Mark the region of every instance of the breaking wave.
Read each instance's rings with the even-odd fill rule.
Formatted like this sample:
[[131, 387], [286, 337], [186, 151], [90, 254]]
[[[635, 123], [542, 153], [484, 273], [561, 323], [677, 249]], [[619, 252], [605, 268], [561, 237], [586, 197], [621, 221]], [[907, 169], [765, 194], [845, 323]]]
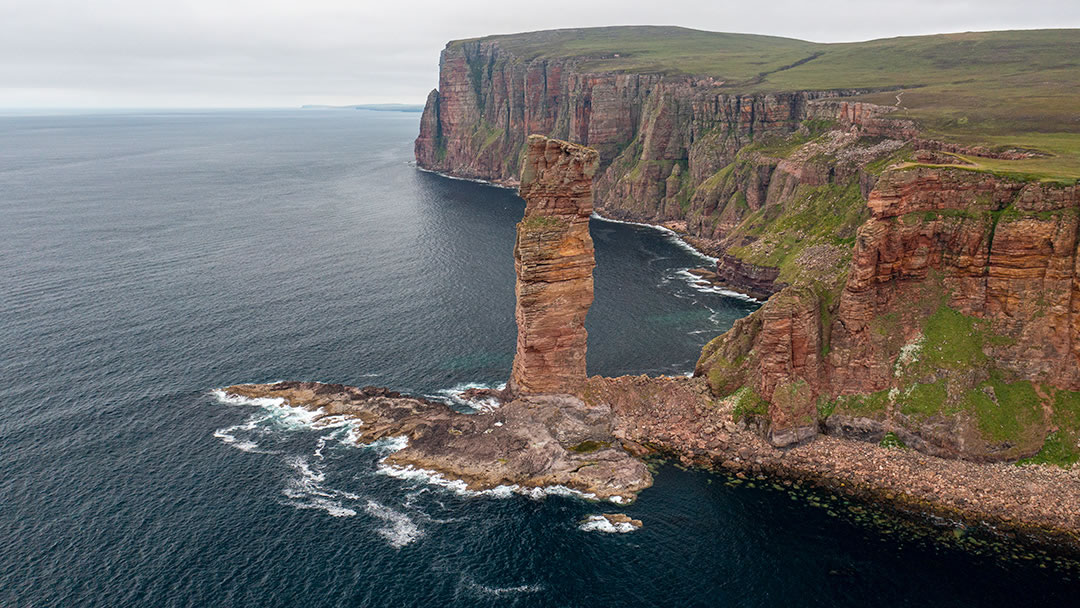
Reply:
[[410, 517], [373, 500], [367, 500], [364, 510], [370, 515], [388, 524], [376, 529], [377, 533], [384, 537], [392, 547], [399, 549], [414, 542], [425, 534]]
[[690, 287], [699, 292], [717, 294], [742, 300], [753, 303], [761, 304], [761, 301], [745, 294], [720, 287], [713, 284], [711, 282], [684, 269], [676, 271], [675, 275], [686, 282]]
[[613, 219], [602, 216], [594, 211], [591, 218], [606, 222], [645, 227], [654, 229], [663, 233], [671, 243], [701, 259], [705, 260], [713, 264], [717, 263], [720, 259], [708, 255], [695, 248], [681, 237], [674, 231], [666, 227], [658, 225], [636, 222]]
[[627, 533], [634, 532], [637, 528], [628, 522], [612, 523], [602, 515], [592, 515], [579, 524], [578, 528], [583, 531], [589, 532], [593, 531], [607, 533]]
[[498, 408], [500, 404], [496, 399], [488, 398], [477, 400], [467, 400], [461, 396], [470, 389], [484, 389], [501, 391], [506, 388], [506, 383], [493, 384], [474, 382], [468, 383], [460, 383], [448, 389], [441, 389], [430, 395], [424, 395], [433, 400], [441, 401], [452, 407], [467, 410], [467, 413], [488, 413]]

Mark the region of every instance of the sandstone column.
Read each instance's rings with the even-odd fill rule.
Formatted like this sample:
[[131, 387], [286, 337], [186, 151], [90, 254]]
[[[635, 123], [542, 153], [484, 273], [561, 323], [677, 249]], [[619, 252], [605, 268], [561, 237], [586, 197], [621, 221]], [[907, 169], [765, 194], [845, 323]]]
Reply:
[[541, 394], [559, 394], [582, 395], [586, 379], [586, 341], [585, 318], [593, 299], [594, 248], [589, 231], [589, 218], [593, 210], [592, 179], [598, 168], [599, 156], [595, 150], [533, 134], [528, 140], [519, 193], [527, 202], [524, 218], [518, 225], [515, 245], [517, 348], [508, 389], [512, 395]]

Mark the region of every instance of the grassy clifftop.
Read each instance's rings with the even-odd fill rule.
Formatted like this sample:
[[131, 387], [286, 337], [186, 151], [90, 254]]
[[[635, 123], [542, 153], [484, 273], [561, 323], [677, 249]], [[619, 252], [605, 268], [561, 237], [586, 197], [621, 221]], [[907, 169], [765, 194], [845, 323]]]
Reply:
[[929, 135], [963, 143], [995, 146], [1022, 145], [1042, 150], [1057, 157], [1080, 158], [1080, 29], [981, 32], [893, 38], [854, 43], [822, 44], [780, 37], [710, 32], [674, 27], [633, 26], [548, 31], [485, 37], [524, 59], [576, 59], [583, 71], [655, 73], [712, 77], [721, 82], [720, 89], [735, 93], [856, 88], [891, 89], [863, 97], [866, 101], [899, 107], [896, 117], [916, 119]]

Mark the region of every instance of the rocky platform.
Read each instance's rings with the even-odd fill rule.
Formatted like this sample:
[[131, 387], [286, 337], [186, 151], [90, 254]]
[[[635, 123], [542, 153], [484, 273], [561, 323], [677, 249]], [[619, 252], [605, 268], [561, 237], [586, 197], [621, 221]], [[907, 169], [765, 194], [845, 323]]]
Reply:
[[539, 487], [559, 485], [614, 502], [632, 502], [637, 492], [650, 486], [653, 481], [644, 463], [625, 452], [613, 435], [613, 419], [609, 406], [585, 404], [582, 400], [567, 396], [531, 396], [513, 400], [489, 412], [471, 414], [459, 413], [446, 405], [373, 387], [362, 388], [313, 382], [280, 382], [272, 384], [241, 384], [222, 389], [229, 396], [281, 399], [284, 405], [303, 408], [323, 416], [343, 416], [354, 420], [356, 440], [363, 445], [389, 437], [406, 437], [408, 446], [386, 457], [386, 464], [417, 467], [465, 482], [470, 490], [484, 490], [502, 486]]
[[540, 136], [530, 136], [522, 167], [520, 195], [527, 201], [524, 219], [518, 224], [515, 248], [517, 349], [507, 390], [471, 396], [499, 401], [502, 406], [487, 412], [466, 415], [441, 404], [372, 387], [359, 388], [328, 384], [288, 382], [227, 387], [224, 393], [251, 398], [279, 398], [289, 405], [329, 415], [346, 416], [357, 421], [357, 439], [364, 444], [388, 437], [407, 437], [407, 447], [386, 457], [389, 464], [419, 467], [466, 483], [475, 490], [507, 485], [534, 487], [559, 485], [618, 502], [628, 501], [653, 482], [645, 465], [624, 451], [613, 435], [614, 422], [609, 405], [588, 405], [582, 398], [586, 381], [586, 342], [585, 317], [593, 299], [594, 252], [588, 224], [593, 208], [592, 179], [599, 161], [596, 150]]
[[776, 450], [754, 426], [732, 421], [739, 397], [714, 400], [703, 378], [626, 376], [618, 378], [590, 377], [586, 399], [594, 405], [609, 407], [616, 418], [612, 435], [639, 454], [654, 452], [676, 457], [684, 464], [809, 482], [834, 491], [919, 514], [939, 516], [1013, 535], [1056, 551], [1080, 555], [1080, 470], [1043, 465], [1018, 466], [1005, 463], [983, 463], [935, 457], [912, 450], [823, 436], [788, 450]]

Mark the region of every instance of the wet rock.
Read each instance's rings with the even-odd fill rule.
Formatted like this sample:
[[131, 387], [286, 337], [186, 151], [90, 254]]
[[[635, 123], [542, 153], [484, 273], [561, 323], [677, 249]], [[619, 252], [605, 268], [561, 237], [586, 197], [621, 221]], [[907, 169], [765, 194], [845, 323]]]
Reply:
[[636, 529], [640, 529], [643, 525], [642, 521], [637, 519], [633, 519], [627, 515], [622, 513], [612, 513], [614, 514], [605, 513], [601, 515], [610, 523], [614, 525], [623, 524], [627, 524]]
[[[279, 397], [289, 406], [303, 408], [317, 413], [316, 419], [327, 416], [344, 416], [360, 422], [353, 430], [358, 442], [364, 444], [388, 437], [407, 437], [408, 445], [384, 459], [389, 464], [430, 470], [465, 482], [471, 490], [481, 490], [509, 484], [530, 487], [561, 485], [601, 498], [617, 497], [624, 502], [633, 501], [635, 494], [653, 483], [645, 464], [620, 449], [611, 433], [611, 416], [604, 406], [589, 406], [570, 396], [527, 397], [514, 400], [488, 414], [461, 414], [440, 403], [399, 395], [390, 391], [377, 391], [311, 382], [237, 385], [223, 389], [226, 394], [250, 398]], [[587, 440], [594, 449], [573, 450]]]

